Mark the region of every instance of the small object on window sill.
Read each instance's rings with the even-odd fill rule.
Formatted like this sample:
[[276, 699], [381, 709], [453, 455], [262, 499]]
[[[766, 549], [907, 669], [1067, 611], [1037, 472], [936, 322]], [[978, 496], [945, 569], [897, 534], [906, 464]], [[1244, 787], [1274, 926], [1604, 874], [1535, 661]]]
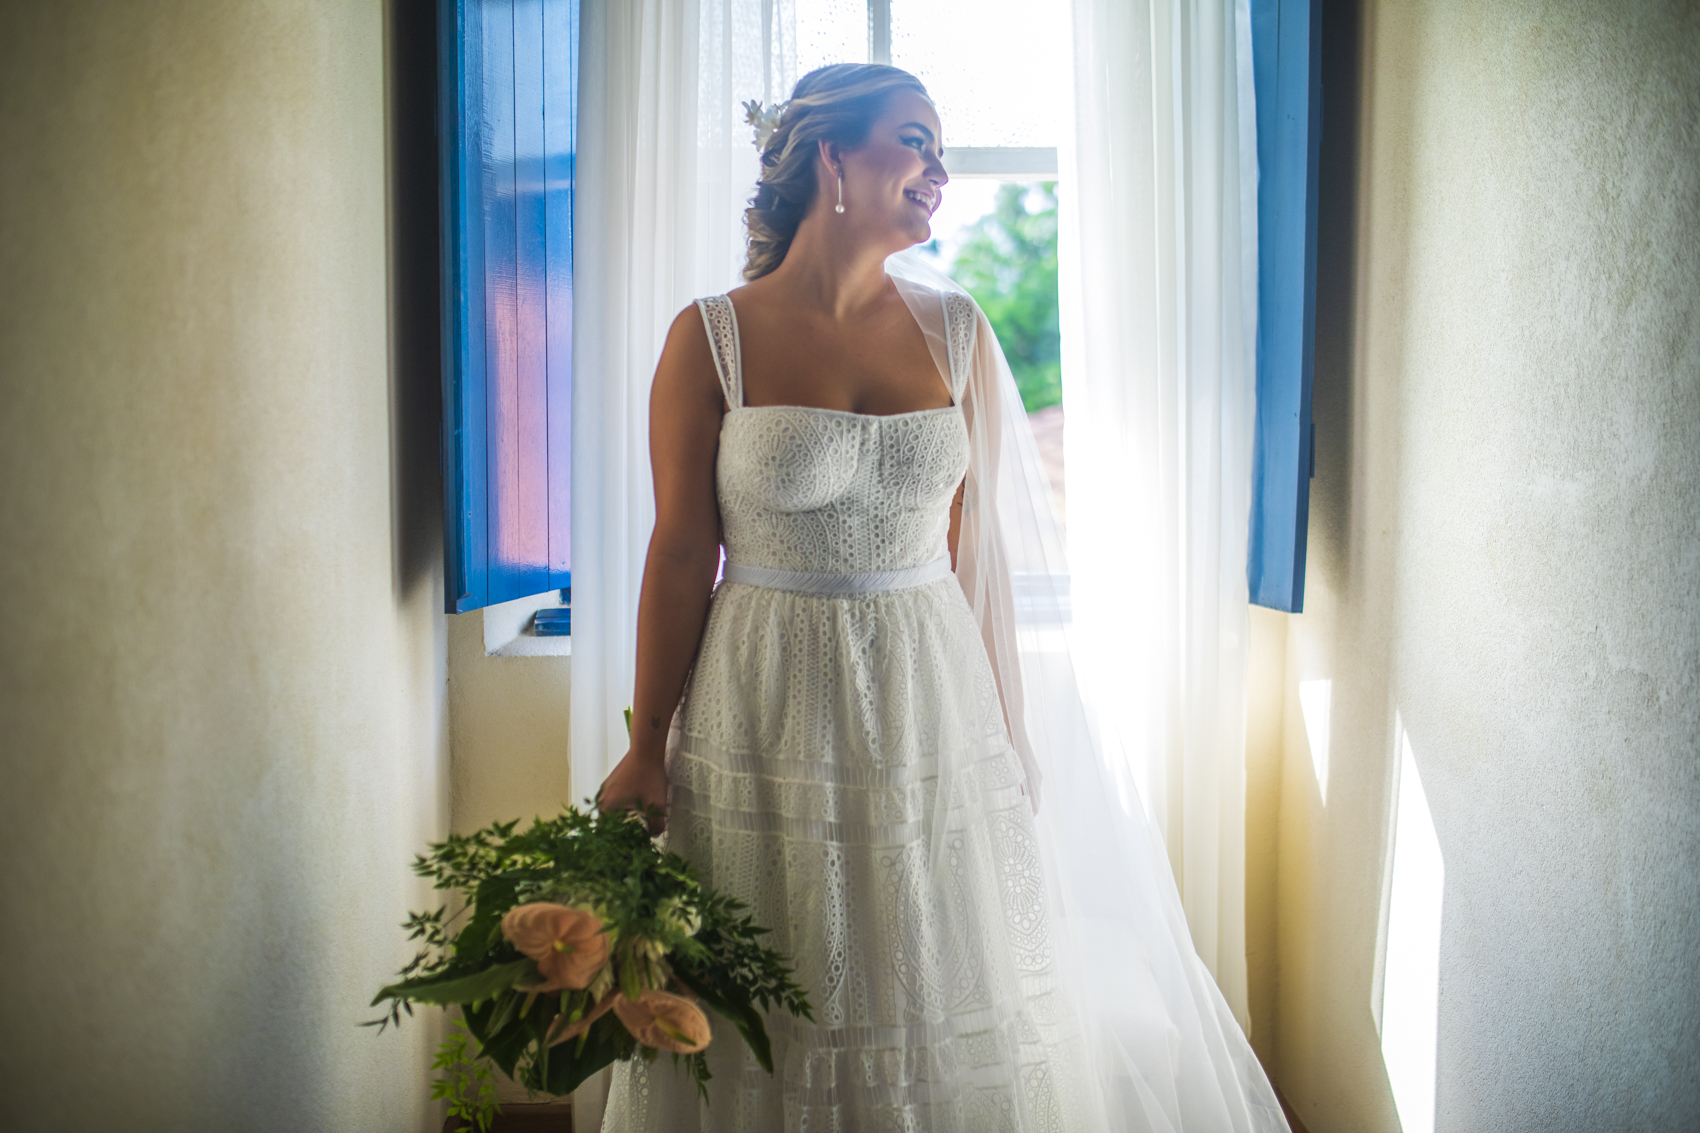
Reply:
[[571, 606], [557, 608], [545, 608], [535, 611], [532, 634], [540, 637], [571, 636]]
[[541, 610], [558, 610], [559, 589], [553, 588], [528, 597], [485, 607], [483, 611], [484, 651], [488, 657], [523, 657], [570, 656], [574, 640], [567, 631], [555, 636], [535, 633], [536, 614]]

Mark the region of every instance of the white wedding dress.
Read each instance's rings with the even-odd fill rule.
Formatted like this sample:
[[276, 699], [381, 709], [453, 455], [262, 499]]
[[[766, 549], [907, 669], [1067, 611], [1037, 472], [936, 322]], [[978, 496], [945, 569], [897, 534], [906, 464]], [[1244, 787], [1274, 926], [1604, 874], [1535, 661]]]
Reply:
[[[1034, 814], [1039, 772], [1010, 738], [1022, 715], [1006, 716], [986, 630], [951, 565], [946, 542], [950, 502], [972, 460], [974, 358], [990, 330], [968, 296], [903, 285], [954, 396], [950, 408], [879, 417], [803, 407], [744, 407], [736, 313], [725, 296], [700, 301], [727, 402], [715, 472], [727, 560], [669, 746], [669, 847], [696, 865], [703, 881], [746, 902], [811, 998], [814, 1022], [770, 1012], [774, 1073], [761, 1069], [732, 1028], [716, 1018], [706, 1106], [689, 1076], [668, 1057], [616, 1066], [603, 1127], [609, 1133], [874, 1133], [1285, 1128], [1248, 1049], [1196, 1056], [1185, 1041], [1190, 1023], [1140, 991], [1131, 1041], [1091, 1017], [1054, 932], [1058, 885], [1047, 879]], [[1172, 925], [1156, 950], [1136, 940], [1121, 966], [1141, 969], [1174, 950]], [[1194, 1080], [1242, 1099], [1238, 1105], [1192, 1104]], [[1249, 1109], [1237, 1078], [1255, 1075]]]

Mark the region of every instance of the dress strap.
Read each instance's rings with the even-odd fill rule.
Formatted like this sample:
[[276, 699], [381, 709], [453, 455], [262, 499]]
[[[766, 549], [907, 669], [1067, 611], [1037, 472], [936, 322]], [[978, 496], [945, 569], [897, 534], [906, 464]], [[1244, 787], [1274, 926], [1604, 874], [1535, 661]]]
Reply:
[[944, 311], [945, 333], [950, 372], [952, 398], [957, 404], [961, 404], [971, 366], [977, 330], [974, 302], [969, 296], [956, 291], [946, 291], [941, 294]]
[[696, 299], [708, 333], [718, 376], [728, 407], [734, 409], [742, 408], [742, 389], [741, 356], [735, 310], [727, 295]]

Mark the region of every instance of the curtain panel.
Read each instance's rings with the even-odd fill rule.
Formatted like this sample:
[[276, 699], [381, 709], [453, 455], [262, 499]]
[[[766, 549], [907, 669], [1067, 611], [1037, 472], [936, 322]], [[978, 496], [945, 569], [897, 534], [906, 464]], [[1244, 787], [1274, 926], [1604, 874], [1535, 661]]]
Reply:
[[[572, 448], [573, 634], [570, 728], [571, 784], [578, 797], [589, 797], [628, 748], [623, 713], [634, 689], [637, 598], [654, 515], [648, 448], [648, 399], [657, 359], [672, 319], [697, 296], [723, 293], [740, 282], [744, 243], [742, 213], [760, 168], [740, 102], [785, 96], [797, 78], [793, 0], [581, 0], [581, 70], [575, 260], [576, 277]], [[586, 1083], [574, 1095], [575, 1123], [585, 1128], [600, 1128], [608, 1082], [606, 1071]]]
[[1073, 0], [1075, 122], [1062, 150], [1060, 255], [1070, 552], [1078, 627], [1087, 658], [1082, 677], [1107, 748], [1122, 751], [1165, 842], [1195, 945], [1242, 1026], [1248, 1026], [1245, 955], [1244, 708], [1248, 597], [1245, 571], [1255, 393], [1256, 283], [1256, 153], [1248, 0]]
[[792, 0], [582, 0], [576, 277], [585, 282], [575, 296], [572, 534], [575, 551], [571, 747], [573, 789], [581, 798], [591, 795], [628, 746], [622, 714], [633, 689], [637, 596], [654, 514], [647, 439], [649, 390], [661, 347], [672, 319], [697, 296], [723, 293], [739, 283], [745, 245], [742, 214], [760, 169], [741, 101], [784, 98], [796, 80], [796, 21]]

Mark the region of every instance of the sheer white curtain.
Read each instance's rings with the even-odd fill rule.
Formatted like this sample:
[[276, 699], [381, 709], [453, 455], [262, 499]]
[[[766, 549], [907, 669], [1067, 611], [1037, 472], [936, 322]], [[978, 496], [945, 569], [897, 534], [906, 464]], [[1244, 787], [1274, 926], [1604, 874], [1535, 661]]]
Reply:
[[1076, 625], [1085, 654], [1081, 675], [1107, 745], [1121, 744], [1166, 845], [1194, 943], [1242, 1026], [1248, 1025], [1244, 945], [1244, 676], [1248, 614], [1245, 570], [1255, 384], [1256, 168], [1248, 0], [1073, 0], [1076, 123], [1062, 150], [1061, 249], [1069, 535]]
[[[622, 712], [630, 702], [634, 680], [636, 609], [643, 562], [654, 519], [647, 435], [648, 396], [656, 362], [672, 318], [695, 297], [723, 292], [738, 284], [744, 249], [742, 213], [760, 168], [740, 102], [784, 98], [797, 78], [794, 0], [582, 0], [580, 113], [575, 251], [572, 544], [574, 626], [570, 749], [572, 790], [588, 798], [627, 748]], [[582, 1086], [573, 1099], [577, 1127], [599, 1129], [607, 1086], [606, 1072]]]
[[654, 513], [647, 441], [648, 389], [671, 319], [695, 297], [724, 292], [738, 283], [744, 250], [742, 211], [757, 179], [758, 160], [740, 102], [752, 98], [769, 102], [787, 96], [796, 79], [796, 33], [793, 0], [583, 0], [581, 22], [580, 146], [577, 175], [572, 527], [574, 600], [571, 748], [573, 790], [587, 798], [627, 748], [622, 713], [633, 692], [636, 601]]

